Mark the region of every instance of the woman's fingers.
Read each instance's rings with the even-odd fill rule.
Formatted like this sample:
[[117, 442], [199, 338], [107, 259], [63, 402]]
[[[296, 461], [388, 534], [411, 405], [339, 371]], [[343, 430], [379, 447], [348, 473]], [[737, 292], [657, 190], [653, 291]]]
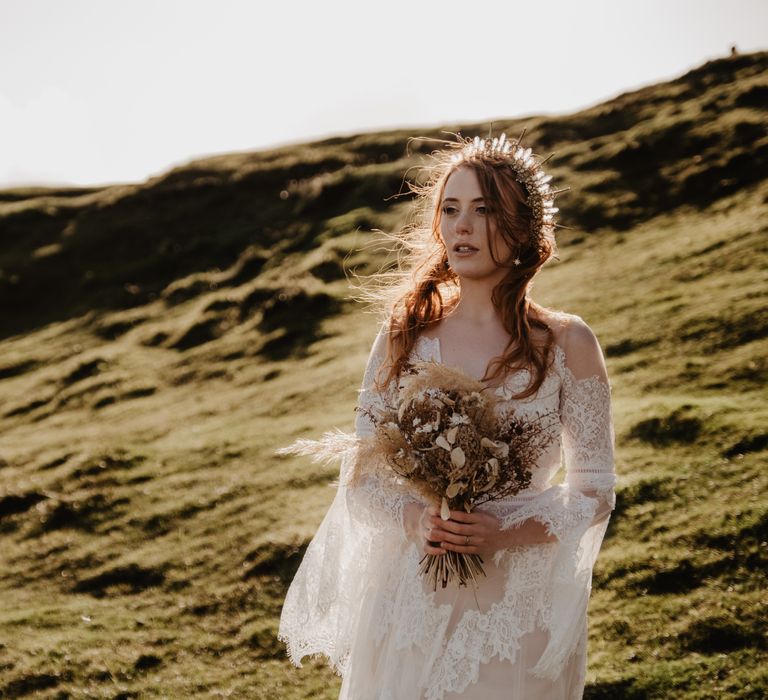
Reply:
[[444, 555], [446, 552], [446, 550], [438, 546], [439, 547], [432, 546], [429, 541], [425, 541], [423, 548], [424, 553], [428, 554], [439, 555]]
[[469, 513], [459, 510], [450, 510], [450, 519], [464, 523], [475, 523], [480, 521], [485, 514], [479, 511]]
[[467, 537], [469, 537], [470, 546], [475, 544], [479, 545], [485, 543], [485, 538], [482, 536], [477, 534], [465, 535], [460, 535], [444, 531], [439, 533], [433, 531], [431, 538], [433, 540], [437, 540], [439, 535], [440, 541], [460, 545], [466, 545], [467, 541]]
[[[443, 520], [439, 515], [438, 509], [434, 506], [429, 506], [424, 509], [426, 527], [422, 531], [423, 541], [423, 550], [425, 554], [443, 555], [448, 551], [452, 551], [465, 554], [478, 554], [482, 545], [484, 545], [496, 519], [489, 514], [480, 511], [469, 513], [462, 511], [451, 511], [451, 519]], [[469, 536], [469, 544], [466, 543]]]
[[452, 520], [443, 520], [438, 517], [431, 517], [432, 526], [436, 529], [442, 529], [456, 534], [465, 535], [471, 535], [477, 531], [477, 527], [474, 525], [463, 524]]
[[433, 527], [428, 527], [422, 531], [423, 541], [423, 550], [425, 554], [443, 555], [447, 552], [440, 545], [440, 540], [438, 534]]
[[479, 533], [475, 530], [468, 530], [464, 533], [455, 533], [439, 527], [432, 527], [427, 530], [425, 534], [426, 539], [433, 541], [437, 541], [448, 542], [456, 544], [466, 544], [468, 536], [470, 539], [470, 544], [484, 544], [486, 537], [481, 533]]
[[477, 554], [480, 552], [480, 548], [474, 544], [466, 545], [455, 544], [450, 542], [444, 542], [443, 546], [445, 550], [452, 551], [465, 554]]
[[[485, 556], [487, 545], [495, 551], [494, 543], [499, 531], [500, 524], [497, 518], [488, 513], [477, 511], [470, 513], [462, 511], [451, 511], [451, 518], [445, 521], [441, 518], [436, 507], [431, 506], [425, 509], [426, 517], [425, 527], [422, 531], [424, 542], [423, 551], [428, 554], [441, 555], [449, 551], [464, 554], [475, 554]], [[469, 544], [466, 543], [469, 536]]]

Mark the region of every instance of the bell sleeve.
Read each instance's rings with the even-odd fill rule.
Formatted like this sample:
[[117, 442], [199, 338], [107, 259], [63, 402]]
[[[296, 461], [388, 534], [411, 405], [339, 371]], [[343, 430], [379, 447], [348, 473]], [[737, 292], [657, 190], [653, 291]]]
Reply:
[[[365, 473], [353, 480], [354, 465], [360, 457], [358, 438], [372, 433], [373, 423], [358, 410], [354, 435], [340, 432], [326, 434], [327, 441], [300, 440], [277, 451], [278, 454], [301, 454], [310, 456], [317, 461], [340, 458], [339, 476], [333, 501], [308, 546], [286, 594], [279, 623], [278, 639], [285, 643], [290, 661], [299, 668], [304, 656], [326, 656], [331, 669], [343, 676], [348, 666], [353, 641], [361, 623], [361, 604], [372, 581], [380, 580], [407, 539], [403, 525], [404, 505], [413, 498], [395, 480], [383, 475]], [[385, 333], [382, 327], [370, 352], [358, 401], [358, 408], [374, 408], [384, 400], [384, 395], [374, 388], [373, 380], [385, 354]]]
[[598, 340], [587, 324], [577, 317], [566, 332], [564, 364], [561, 368], [560, 411], [562, 449], [561, 464], [566, 469], [564, 482], [550, 487], [502, 520], [502, 529], [518, 526], [531, 517], [546, 524], [548, 534], [556, 536], [557, 540], [552, 544], [557, 550], [549, 583], [550, 606], [546, 612], [545, 623], [550, 633], [549, 642], [538, 662], [531, 670], [532, 675], [555, 680], [577, 647], [586, 616], [591, 587], [592, 573], [616, 500], [615, 494], [616, 478], [614, 455], [615, 438], [612, 417], [611, 388], [603, 355]]
[[[349, 483], [346, 490], [347, 502], [351, 516], [361, 524], [379, 531], [387, 530], [396, 534], [401, 544], [407, 544], [408, 538], [404, 518], [405, 506], [409, 503], [423, 503], [419, 498], [408, 490], [403, 480], [392, 472], [378, 470], [374, 472], [366, 472], [357, 477], [354, 483]], [[372, 435], [375, 429], [373, 421], [366, 412], [375, 411], [384, 406], [387, 401], [393, 401], [392, 386], [379, 390], [375, 384], [376, 376], [382, 369], [386, 353], [386, 324], [380, 328], [369, 355], [356, 407], [355, 431], [356, 437], [361, 438]]]

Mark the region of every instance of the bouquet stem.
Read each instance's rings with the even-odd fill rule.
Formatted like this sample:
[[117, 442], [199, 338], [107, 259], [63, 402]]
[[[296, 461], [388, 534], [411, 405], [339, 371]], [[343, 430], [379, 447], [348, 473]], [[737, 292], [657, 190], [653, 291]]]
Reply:
[[466, 554], [450, 551], [443, 555], [426, 554], [420, 561], [419, 573], [425, 576], [432, 583], [433, 591], [437, 591], [437, 583], [440, 582], [442, 588], [446, 588], [449, 581], [453, 580], [457, 581], [459, 586], [466, 586], [470, 580], [477, 586], [477, 577], [486, 575], [482, 566], [484, 560], [477, 554]]

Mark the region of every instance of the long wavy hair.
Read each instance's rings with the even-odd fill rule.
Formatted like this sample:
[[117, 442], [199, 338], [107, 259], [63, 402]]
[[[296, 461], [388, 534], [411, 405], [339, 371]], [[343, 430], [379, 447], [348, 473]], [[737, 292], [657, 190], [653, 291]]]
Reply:
[[[416, 195], [411, 214], [413, 219], [397, 234], [380, 233], [393, 242], [397, 260], [395, 269], [383, 269], [373, 275], [360, 287], [362, 299], [370, 302], [382, 312], [387, 329], [387, 356], [383, 365], [390, 367], [384, 379], [377, 375], [376, 384], [380, 389], [399, 377], [421, 332], [442, 319], [453, 309], [460, 296], [460, 278], [449, 268], [447, 253], [440, 234], [443, 195], [448, 178], [460, 167], [469, 167], [476, 173], [483, 198], [490, 203], [486, 235], [490, 236], [492, 222], [497, 235], [501, 236], [521, 262], [518, 266], [496, 259], [493, 246], [489, 245], [492, 258], [497, 265], [508, 268], [507, 273], [492, 291], [492, 303], [499, 312], [510, 340], [502, 356], [494, 358], [489, 365], [496, 368], [489, 374], [487, 369], [482, 381], [490, 382], [512, 371], [526, 368], [531, 371], [531, 382], [514, 397], [521, 399], [535, 394], [544, 380], [551, 358], [554, 335], [552, 328], [543, 320], [544, 308], [529, 298], [528, 292], [535, 275], [554, 253], [548, 240], [532, 241], [529, 232], [533, 213], [527, 202], [527, 188], [517, 180], [511, 166], [501, 158], [479, 154], [456, 160], [452, 157], [472, 140], [456, 134], [457, 142], [439, 141], [447, 146], [431, 153], [427, 165], [420, 166], [424, 171], [423, 184], [408, 181], [409, 188]], [[544, 342], [533, 341], [532, 328], [543, 330]]]

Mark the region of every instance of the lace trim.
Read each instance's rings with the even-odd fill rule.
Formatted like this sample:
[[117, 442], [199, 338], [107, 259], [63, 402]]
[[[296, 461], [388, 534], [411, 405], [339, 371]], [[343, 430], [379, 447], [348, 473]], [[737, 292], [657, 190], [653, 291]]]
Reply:
[[517, 591], [502, 602], [494, 604], [488, 614], [473, 610], [466, 611], [433, 670], [429, 687], [425, 694], [426, 700], [440, 700], [446, 692], [461, 692], [478, 680], [480, 663], [486, 663], [495, 657], [515, 663], [520, 646], [519, 638], [536, 628], [538, 612], [550, 607], [543, 599], [543, 588]]
[[[546, 546], [542, 549], [526, 547], [517, 549], [513, 567], [508, 569], [502, 600], [493, 603], [487, 612], [466, 609], [423, 681], [426, 700], [440, 700], [446, 692], [462, 692], [479, 678], [479, 666], [495, 657], [514, 663], [520, 648], [519, 637], [551, 622], [547, 612], [552, 607], [546, 582], [556, 549]], [[401, 651], [415, 647], [420, 650], [429, 649], [440, 639], [445, 637], [453, 609], [450, 603], [439, 604], [433, 591], [425, 589], [419, 576], [401, 576], [399, 569], [388, 581], [385, 599], [396, 603], [382, 606], [375, 626], [378, 645], [388, 631], [393, 636], [395, 648]], [[406, 553], [405, 571], [416, 571], [420, 557], [416, 545], [411, 545]]]
[[[512, 394], [517, 393], [530, 382], [530, 370], [526, 368], [521, 368], [508, 373], [501, 384], [493, 390], [495, 394], [506, 400], [511, 400]], [[417, 338], [417, 345], [421, 343], [429, 347], [428, 354], [429, 358], [442, 363], [442, 358], [439, 339], [422, 335]], [[541, 400], [546, 397], [542, 394], [544, 384], [540, 388], [538, 395], [520, 400], [513, 400], [518, 404]], [[549, 369], [544, 383], [549, 379], [557, 379]], [[555, 345], [556, 350], [564, 351], [559, 346]]]
[[564, 445], [569, 453], [570, 469], [609, 471], [613, 469], [613, 448], [615, 441], [613, 426], [611, 404], [611, 386], [596, 375], [577, 379], [566, 364], [564, 351], [556, 345], [556, 359], [562, 380], [560, 403], [560, 413], [564, 431]]

